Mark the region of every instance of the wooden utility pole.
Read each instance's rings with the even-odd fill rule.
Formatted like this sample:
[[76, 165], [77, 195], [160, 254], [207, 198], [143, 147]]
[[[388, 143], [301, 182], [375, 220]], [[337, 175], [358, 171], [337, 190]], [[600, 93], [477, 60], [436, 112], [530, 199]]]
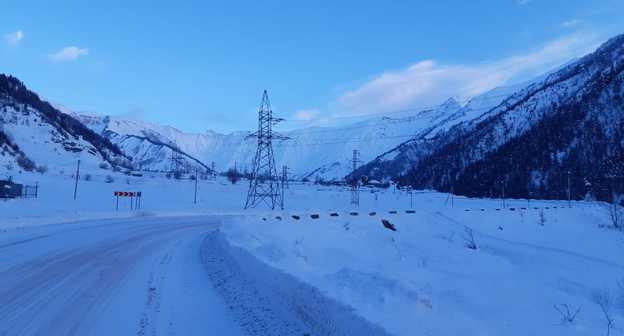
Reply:
[[197, 202], [197, 193], [198, 177], [198, 170], [196, 167], [195, 180], [194, 197], [194, 204], [198, 203]]
[[75, 175], [75, 181], [74, 196], [74, 200], [78, 199], [77, 198], [77, 192], [78, 184], [80, 169], [80, 158], [77, 163], [77, 167]]
[[357, 168], [358, 163], [360, 163], [359, 155], [359, 151], [355, 148], [353, 151], [353, 156], [351, 161], [353, 170], [351, 176], [352, 179], [351, 184], [351, 205], [356, 206], [354, 207], [359, 207], [359, 189], [358, 180], [355, 175], [355, 172]]
[[568, 205], [570, 209], [571, 207], [571, 193], [570, 178], [570, 174], [571, 174], [570, 170], [568, 170], [567, 175], [567, 185], [568, 201]]

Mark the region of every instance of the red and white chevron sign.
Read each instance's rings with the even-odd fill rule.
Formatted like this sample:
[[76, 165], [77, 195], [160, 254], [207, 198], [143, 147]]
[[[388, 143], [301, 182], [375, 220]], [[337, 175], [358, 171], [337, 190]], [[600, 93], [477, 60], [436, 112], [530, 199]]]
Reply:
[[142, 198], [142, 193], [140, 192], [117, 191], [116, 191], [114, 191], [114, 196], [116, 201], [116, 203], [115, 207], [117, 212], [119, 209], [119, 201], [120, 197], [128, 197], [130, 201], [130, 209], [132, 210], [141, 208]]
[[119, 197], [139, 197], [141, 196], [141, 192], [129, 192], [119, 191], [115, 191], [114, 194], [114, 196]]

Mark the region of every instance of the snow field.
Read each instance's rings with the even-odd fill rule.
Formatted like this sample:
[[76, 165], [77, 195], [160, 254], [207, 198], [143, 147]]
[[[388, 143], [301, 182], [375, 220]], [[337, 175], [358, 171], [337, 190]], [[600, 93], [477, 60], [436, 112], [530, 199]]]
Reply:
[[[378, 211], [373, 217], [361, 209], [356, 217], [343, 210], [336, 218], [319, 209], [320, 219], [313, 219], [307, 214], [299, 214], [299, 221], [283, 213], [281, 221], [267, 216], [248, 216], [232, 219], [222, 227], [230, 243], [245, 249], [262, 261], [315, 287], [330, 298], [354, 308], [357, 314], [397, 335], [534, 335], [551, 334], [584, 335], [606, 328], [604, 317], [596, 302], [597, 297], [609, 293], [612, 302], [624, 299], [624, 289], [618, 288], [617, 281], [624, 278], [621, 256], [624, 249], [622, 233], [598, 227], [608, 223], [602, 207], [585, 204], [568, 209], [565, 202], [541, 204], [535, 204], [549, 209], [470, 211], [454, 208], [429, 209], [424, 202], [419, 205], [413, 214], [398, 212], [394, 214]], [[553, 306], [565, 305], [580, 310], [573, 324], [562, 324], [562, 317]], [[479, 209], [489, 207], [493, 201], [461, 200]], [[609, 309], [618, 317], [624, 315], [624, 306], [613, 303]], [[396, 233], [382, 226], [382, 218], [396, 226]], [[471, 231], [478, 249], [467, 248]]]
[[[316, 309], [304, 324], [292, 311], [275, 310], [275, 306], [318, 307], [308, 302], [323, 302], [341, 321], [358, 321], [363, 318], [371, 323], [349, 322], [335, 329], [347, 334], [353, 328], [366, 328], [398, 335], [428, 334], [499, 335], [531, 335], [552, 334], [583, 335], [605, 329], [605, 320], [596, 302], [598, 297], [611, 297], [610, 313], [618, 319], [624, 314], [624, 295], [616, 282], [624, 278], [623, 254], [624, 243], [622, 234], [606, 228], [608, 220], [605, 208], [590, 202], [572, 202], [570, 209], [565, 201], [507, 200], [483, 199], [471, 199], [428, 191], [414, 192], [412, 196], [402, 191], [366, 189], [361, 190], [359, 209], [351, 208], [349, 190], [345, 188], [313, 185], [292, 184], [287, 190], [286, 211], [269, 211], [265, 209], [241, 210], [248, 186], [245, 179], [234, 186], [221, 177], [216, 181], [198, 181], [198, 203], [193, 203], [194, 180], [175, 181], [147, 173], [142, 178], [113, 174], [114, 182], [105, 184], [106, 172], [93, 171], [90, 181], [80, 180], [77, 200], [73, 201], [73, 180], [69, 175], [27, 174], [15, 175], [15, 181], [41, 186], [39, 199], [0, 201], [0, 239], [53, 226], [47, 224], [63, 222], [83, 227], [81, 220], [92, 219], [94, 223], [113, 223], [105, 218], [119, 218], [148, 223], [167, 216], [190, 220], [199, 215], [215, 215], [222, 219], [220, 234], [211, 244], [202, 244], [204, 253], [207, 246], [237, 263], [210, 264], [206, 281], [219, 282], [212, 270], [221, 270], [231, 280], [236, 270], [244, 281], [232, 282], [217, 291], [222, 300], [233, 307], [260, 307], [264, 301], [279, 318], [233, 309], [240, 322], [249, 323], [247, 329], [262, 335], [262, 323], [267, 326], [283, 317], [295, 325], [275, 330], [294, 332], [315, 330], [327, 335]], [[143, 191], [143, 208], [139, 211], [129, 211], [129, 199], [120, 200], [120, 211], [115, 213], [113, 191]], [[156, 318], [150, 307], [144, 315], [146, 334], [156, 324], [161, 331], [167, 321], [161, 316]], [[555, 305], [581, 309], [573, 323], [564, 323]], [[280, 290], [280, 283], [288, 284], [280, 296], [292, 295], [292, 300], [281, 301], [256, 294], [264, 290]], [[177, 260], [174, 273], [184, 273], [182, 252], [176, 249]], [[152, 293], [147, 285], [138, 307], [150, 302]], [[382, 225], [382, 219], [388, 220], [398, 231], [391, 231]], [[234, 247], [233, 252], [228, 249], [215, 250], [226, 242]], [[477, 249], [466, 248], [472, 234]], [[243, 291], [253, 281], [255, 291]], [[269, 279], [288, 279], [271, 285]], [[235, 270], [231, 265], [250, 265]], [[250, 316], [260, 316], [255, 320], [243, 319]], [[44, 225], [39, 228], [24, 228], [32, 225]], [[232, 298], [239, 298], [238, 305], [232, 303]], [[141, 262], [147, 271], [151, 264]], [[170, 260], [163, 251], [162, 260]]]

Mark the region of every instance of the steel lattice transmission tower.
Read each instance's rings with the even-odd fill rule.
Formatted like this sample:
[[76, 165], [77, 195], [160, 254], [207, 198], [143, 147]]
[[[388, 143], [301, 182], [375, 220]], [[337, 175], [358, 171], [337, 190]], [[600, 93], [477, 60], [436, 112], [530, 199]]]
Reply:
[[250, 178], [250, 184], [244, 209], [253, 208], [262, 203], [273, 209], [277, 207], [283, 209], [284, 194], [280, 179], [277, 174], [272, 143], [273, 140], [284, 140], [288, 138], [273, 133], [273, 126], [284, 119], [274, 117], [271, 107], [267, 91], [263, 92], [262, 100], [258, 114], [258, 130], [254, 133], [248, 136], [248, 138], [257, 138], [257, 148], [253, 163], [253, 169]]

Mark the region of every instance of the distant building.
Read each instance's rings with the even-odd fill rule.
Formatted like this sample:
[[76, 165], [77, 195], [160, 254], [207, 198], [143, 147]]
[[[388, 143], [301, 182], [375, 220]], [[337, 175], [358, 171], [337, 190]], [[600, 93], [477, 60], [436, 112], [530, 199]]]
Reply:
[[22, 197], [23, 191], [23, 186], [24, 185], [15, 183], [10, 180], [0, 180], [0, 198], [13, 198]]

